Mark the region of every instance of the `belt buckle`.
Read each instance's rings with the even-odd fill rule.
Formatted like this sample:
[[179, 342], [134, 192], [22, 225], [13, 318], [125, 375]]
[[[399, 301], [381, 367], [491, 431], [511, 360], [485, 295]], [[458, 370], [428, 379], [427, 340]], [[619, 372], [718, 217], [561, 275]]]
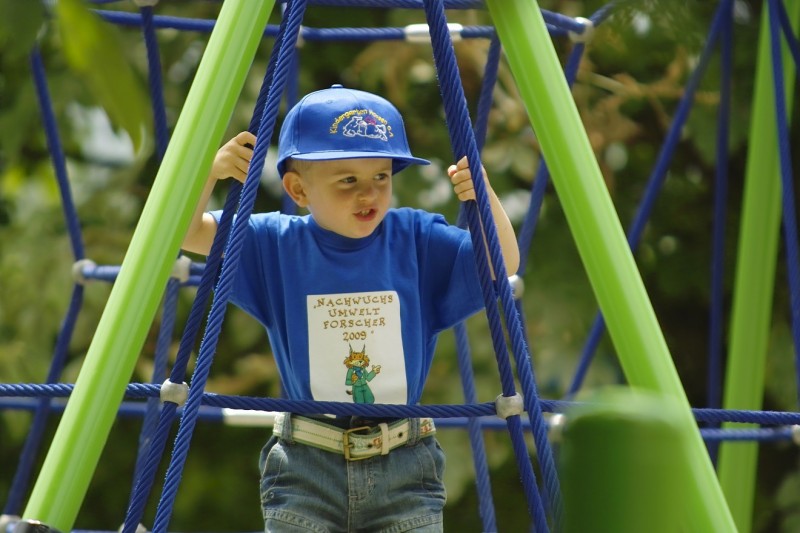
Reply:
[[354, 445], [350, 441], [350, 434], [355, 432], [367, 430], [372, 428], [368, 426], [362, 426], [360, 427], [352, 428], [344, 431], [342, 436], [343, 450], [344, 457], [346, 461], [357, 461], [367, 459], [371, 456], [368, 455], [363, 457], [359, 457], [355, 458], [350, 455], [350, 448]]

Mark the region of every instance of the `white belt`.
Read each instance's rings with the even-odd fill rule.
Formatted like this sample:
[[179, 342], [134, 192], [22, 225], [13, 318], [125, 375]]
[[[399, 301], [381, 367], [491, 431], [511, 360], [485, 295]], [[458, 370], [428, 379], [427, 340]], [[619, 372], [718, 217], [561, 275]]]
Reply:
[[[381, 423], [375, 426], [365, 426], [348, 429], [343, 429], [306, 417], [279, 412], [275, 417], [273, 433], [278, 437], [282, 437], [282, 430], [286, 415], [291, 417], [291, 440], [332, 452], [341, 454], [349, 461], [365, 459], [379, 455], [387, 455], [390, 451], [407, 443], [409, 439], [410, 419], [404, 419], [391, 423]], [[421, 438], [433, 435], [436, 431], [432, 418], [418, 418], [419, 428], [418, 437]]]

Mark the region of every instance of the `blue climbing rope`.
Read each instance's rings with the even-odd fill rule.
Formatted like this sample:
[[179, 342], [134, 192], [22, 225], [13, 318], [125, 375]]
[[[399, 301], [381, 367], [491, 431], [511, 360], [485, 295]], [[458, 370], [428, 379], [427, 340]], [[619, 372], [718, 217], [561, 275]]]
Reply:
[[[509, 380], [511, 369], [501, 321], [495, 302], [499, 291], [517, 365], [518, 376], [524, 393], [523, 400], [532, 424], [533, 431], [554, 523], [560, 523], [560, 491], [554, 463], [540, 406], [529, 355], [521, 334], [522, 328], [508, 281], [486, 191], [481, 172], [474, 172], [473, 179], [477, 203], [465, 206], [480, 276], [492, 338], [500, 370], [504, 396], [511, 397], [516, 395], [513, 379]], [[434, 57], [455, 159], [466, 155], [473, 169], [481, 169], [480, 157], [468, 113], [442, 2], [425, 0], [424, 4], [432, 41]], [[530, 513], [538, 531], [548, 531], [543, 502], [535, 482], [535, 475], [529, 458], [518, 415], [511, 415], [507, 420]], [[484, 247], [484, 237], [489, 248], [497, 284], [492, 282]], [[479, 216], [475, 207], [480, 209]]]
[[[473, 456], [473, 461], [478, 499], [479, 515], [482, 521], [483, 531], [497, 531], [497, 526], [488, 465], [482, 431], [482, 426], [478, 419], [470, 418], [466, 424]], [[477, 107], [474, 129], [478, 150], [482, 150], [488, 128], [488, 122], [492, 101], [492, 95], [496, 82], [502, 48], [498, 37], [494, 35], [491, 41]], [[462, 322], [453, 327], [456, 340], [457, 359], [466, 403], [477, 403], [472, 364], [472, 358], [466, 325]], [[462, 204], [457, 223], [462, 228], [466, 228], [465, 212]]]
[[[726, 6], [720, 6], [721, 22], [719, 41], [721, 60], [720, 99], [718, 119], [716, 153], [716, 165], [713, 216], [710, 300], [709, 351], [708, 356], [709, 364], [707, 384], [707, 407], [714, 408], [721, 407], [722, 397], [723, 343], [724, 298], [723, 283], [724, 278], [725, 226], [727, 210], [729, 158], [727, 149], [729, 141], [732, 73], [733, 17], [732, 1], [728, 1]], [[708, 440], [707, 445], [712, 462], [716, 463], [718, 448], [717, 442]]]
[[[774, 0], [769, 0], [768, 5], [773, 82], [781, 180], [783, 190], [782, 199], [782, 219], [789, 285], [791, 321], [795, 352], [795, 365], [798, 382], [800, 384], [800, 253], [798, 239], [792, 164], [792, 153], [789, 140], [784, 74], [780, 38], [782, 34], [780, 24], [779, 3]], [[794, 55], [796, 68], [800, 67], [798, 55]], [[798, 403], [800, 406], [800, 391], [798, 391]]]
[[[406, 39], [404, 28], [300, 28], [306, 2], [288, 2], [280, 28], [268, 26], [263, 34], [277, 39], [249, 130], [259, 135], [246, 185], [233, 182], [207, 265], [193, 265], [189, 280], [169, 280], [157, 342], [153, 383], [130, 385], [127, 398], [146, 401], [122, 406], [137, 416], [144, 416], [133, 493], [122, 531], [133, 533], [140, 520], [171, 427], [180, 406], [167, 400], [156, 423], [161, 377], [166, 374], [166, 356], [173, 330], [178, 288], [187, 284], [199, 285], [169, 382], [182, 383], [226, 246], [226, 258], [200, 350], [190, 392], [157, 513], [155, 531], [165, 531], [196, 419], [222, 419], [222, 408], [353, 414], [354, 406], [332, 402], [304, 402], [267, 398], [226, 397], [203, 392], [217, 342], [240, 242], [238, 231], [249, 216], [282, 93], [291, 107], [297, 96], [297, 41], [357, 41]], [[570, 404], [539, 399], [522, 321], [522, 309], [502, 273], [502, 262], [481, 179], [476, 180], [477, 205], [466, 206], [463, 213], [472, 231], [504, 397], [516, 395], [508, 348], [495, 304], [500, 297], [529, 421], [514, 414], [504, 424], [510, 434], [536, 531], [547, 531], [546, 507], [557, 526], [561, 512], [557, 479], [542, 412], [559, 412]], [[784, 426], [800, 424], [800, 414], [789, 413], [719, 410], [718, 406], [721, 359], [722, 302], [721, 287], [727, 172], [726, 146], [729, 115], [730, 48], [733, 0], [721, 1], [700, 62], [690, 80], [629, 235], [629, 244], [635, 248], [661, 185], [713, 44], [721, 42], [723, 78], [718, 132], [712, 270], [712, 325], [709, 340], [709, 409], [693, 410], [697, 421], [712, 426], [728, 421], [778, 426], [746, 430], [702, 429], [701, 433], [711, 447], [720, 440], [796, 440], [798, 431]], [[70, 395], [72, 385], [55, 383], [63, 369], [69, 341], [83, 298], [83, 283], [89, 279], [114, 280], [119, 269], [86, 263], [77, 216], [70, 196], [64, 156], [49, 99], [40, 55], [37, 49], [31, 54], [31, 66], [75, 259], [81, 262], [45, 385], [0, 384], [0, 397], [32, 397], [38, 400], [22, 405], [36, 411], [3, 514], [18, 513], [47, 417], [62, 407], [50, 400]], [[444, 14], [444, 8], [481, 8], [482, 2], [466, 0], [360, 0], [315, 0], [309, 5], [424, 8], [428, 17], [452, 143], [457, 157], [465, 154], [478, 166], [491, 103], [492, 69], [496, 70], [501, 48], [492, 27], [477, 26], [462, 29], [462, 38], [492, 38], [475, 126], [471, 127]], [[495, 403], [476, 403], [466, 328], [461, 324], [455, 328], [465, 404], [412, 406], [392, 405], [357, 406], [358, 414], [377, 416], [432, 416], [455, 425], [468, 425], [475, 465], [483, 529], [496, 529], [481, 429], [504, 425], [492, 417], [496, 412]], [[783, 219], [795, 346], [800, 345], [800, 278], [789, 138], [779, 41], [781, 30], [796, 64], [800, 63], [800, 50], [781, 1], [769, 0], [781, 169], [784, 190]], [[143, 7], [138, 14], [96, 10], [104, 19], [120, 25], [141, 26], [147, 50], [158, 157], [163, 156], [168, 135], [160, 79], [160, 58], [154, 29], [171, 28], [192, 31], [212, 31], [214, 21], [155, 16], [151, 7]], [[531, 205], [520, 232], [521, 263], [517, 275], [524, 275], [531, 242], [549, 178], [546, 163], [541, 160], [532, 189]], [[572, 18], [542, 11], [553, 36], [584, 32], [584, 25]], [[544, 494], [539, 494], [522, 431], [533, 431], [543, 476]], [[573, 81], [585, 46], [575, 43], [564, 71], [570, 85]], [[594, 352], [604, 329], [599, 313], [584, 353]], [[570, 392], [580, 387], [591, 357], [582, 357]], [[609, 13], [610, 4], [591, 17], [595, 25]], [[482, 221], [489, 245], [489, 258], [480, 239]], [[492, 282], [489, 260], [500, 278]], [[800, 356], [796, 348], [798, 379], [800, 383]], [[94, 0], [96, 4], [112, 3], [117, 0]], [[238, 203], [238, 221], [232, 225]]]
[[[61, 203], [75, 260], [83, 259], [85, 251], [74, 203], [69, 186], [66, 162], [52, 105], [40, 51], [37, 45], [30, 55], [30, 61], [38, 103], [43, 122], [47, 143], [59, 188]], [[39, 402], [21, 454], [3, 513], [7, 515], [16, 515], [21, 508], [23, 499], [28, 489], [34, 465], [43, 437], [49, 415], [50, 405], [49, 401], [43, 398]], [[59, 331], [46, 381], [48, 383], [56, 382], [63, 371], [67, 359], [69, 343], [72, 336], [83, 301], [84, 291], [83, 285], [74, 283], [69, 305]]]
[[[720, 32], [727, 9], [732, 9], [728, 0], [720, 3], [713, 20], [708, 37], [696, 68], [688, 81], [674, 118], [658, 156], [656, 164], [649, 178], [645, 192], [628, 232], [628, 243], [632, 251], [636, 250], [666, 177], [670, 161], [680, 139], [682, 130], [692, 106], [697, 89], [710, 60], [713, 48]], [[568, 397], [574, 395], [580, 387], [588, 366], [605, 331], [605, 322], [599, 311], [596, 316], [580, 359], [577, 370], [567, 393]]]
[[[232, 180], [215, 237], [212, 245], [184, 331], [169, 382], [179, 384], [184, 381], [189, 360], [202, 323], [204, 313], [220, 267], [224, 248], [232, 225], [233, 217], [242, 187], [238, 181]], [[123, 533], [134, 533], [139, 523], [152, 488], [156, 471], [166, 445], [166, 439], [175, 417], [178, 405], [172, 402], [165, 402], [165, 407], [162, 411], [160, 421], [141, 476], [135, 484], [123, 526]], [[249, 129], [253, 133], [257, 132], [273, 76], [278, 47], [276, 46], [273, 51], [255, 106]], [[278, 32], [279, 40], [285, 32], [285, 18]]]
[[252, 211], [260, 176], [263, 168], [267, 150], [274, 128], [279, 106], [298, 33], [305, 10], [305, 0], [297, 0], [289, 3], [285, 15], [287, 20], [286, 31], [282, 38], [276, 66], [257, 136], [252, 158], [239, 203], [238, 218], [233, 224], [211, 310], [192, 379], [192, 384], [184, 411], [157, 511], [153, 529], [154, 533], [162, 533], [166, 530], [188, 450], [203, 392], [211, 366], [227, 304], [230, 295], [242, 244], [243, 230]]

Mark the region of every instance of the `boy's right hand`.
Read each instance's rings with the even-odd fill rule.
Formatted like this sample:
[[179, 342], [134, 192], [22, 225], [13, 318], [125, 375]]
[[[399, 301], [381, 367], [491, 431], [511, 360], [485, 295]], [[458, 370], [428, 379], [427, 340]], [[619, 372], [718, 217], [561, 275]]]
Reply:
[[218, 180], [229, 178], [233, 178], [243, 183], [246, 177], [256, 141], [255, 135], [247, 131], [240, 133], [230, 140], [217, 151], [211, 170], [211, 176]]

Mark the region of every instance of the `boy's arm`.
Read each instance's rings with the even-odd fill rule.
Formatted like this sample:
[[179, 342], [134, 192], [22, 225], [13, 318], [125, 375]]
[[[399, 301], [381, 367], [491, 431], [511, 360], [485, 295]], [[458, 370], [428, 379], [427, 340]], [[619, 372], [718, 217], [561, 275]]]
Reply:
[[[482, 170], [485, 185], [490, 202], [491, 210], [494, 220], [506, 270], [508, 275], [515, 274], [519, 266], [519, 250], [515, 233], [510, 221], [491, 185], [484, 168]], [[476, 200], [470, 169], [466, 157], [448, 168], [448, 174], [451, 180], [455, 192], [460, 201]]]
[[208, 256], [217, 228], [217, 224], [215, 220], [210, 214], [205, 212], [211, 195], [218, 180], [229, 178], [234, 178], [241, 182], [245, 180], [252, 155], [252, 148], [255, 144], [255, 136], [251, 133], [246, 131], [239, 134], [224, 145], [218, 150], [200, 199], [193, 215], [182, 245], [183, 250]]

